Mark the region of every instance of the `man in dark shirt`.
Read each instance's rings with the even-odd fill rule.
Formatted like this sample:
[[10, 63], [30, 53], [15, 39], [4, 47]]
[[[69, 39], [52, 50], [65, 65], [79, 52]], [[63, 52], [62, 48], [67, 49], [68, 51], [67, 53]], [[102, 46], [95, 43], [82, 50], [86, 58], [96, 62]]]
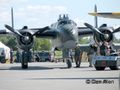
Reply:
[[81, 61], [82, 53], [80, 49], [80, 47], [77, 43], [76, 45], [75, 50], [75, 59], [76, 67], [80, 67]]
[[106, 51], [107, 47], [106, 46], [104, 41], [100, 47], [100, 55], [104, 55], [105, 56], [106, 55]]
[[100, 55], [105, 55], [103, 56], [108, 55], [109, 55], [114, 52], [114, 51], [111, 45], [109, 45], [109, 43], [105, 41], [104, 41], [100, 47]]

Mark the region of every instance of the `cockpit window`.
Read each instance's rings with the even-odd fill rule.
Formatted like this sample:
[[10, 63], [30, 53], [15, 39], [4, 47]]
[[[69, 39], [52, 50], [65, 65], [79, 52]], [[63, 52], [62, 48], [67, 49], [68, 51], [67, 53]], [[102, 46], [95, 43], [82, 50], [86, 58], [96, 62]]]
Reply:
[[59, 24], [70, 24], [72, 22], [68, 21], [60, 21]]
[[67, 21], [62, 21], [58, 24], [67, 24]]

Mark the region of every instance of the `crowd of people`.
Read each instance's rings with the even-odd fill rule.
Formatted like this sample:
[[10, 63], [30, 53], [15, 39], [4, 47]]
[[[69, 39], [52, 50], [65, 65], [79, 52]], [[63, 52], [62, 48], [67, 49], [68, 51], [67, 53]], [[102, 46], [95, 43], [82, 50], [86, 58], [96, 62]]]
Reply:
[[[115, 51], [112, 46], [113, 45], [111, 45], [106, 41], [103, 42], [98, 45], [94, 44], [90, 45], [90, 50], [91, 51], [87, 52], [88, 61], [89, 63], [89, 67], [92, 67], [93, 59], [93, 57], [97, 56], [95, 55], [100, 55], [104, 56], [109, 55], [113, 55], [111, 54], [115, 52]], [[82, 53], [83, 53], [80, 48], [79, 44], [76, 44], [75, 51], [75, 55], [74, 56], [76, 67], [80, 67], [82, 57]]]
[[[97, 55], [104, 55], [102, 56], [110, 55], [110, 54], [115, 52], [115, 51], [111, 45], [109, 45], [109, 43], [105, 41], [103, 42], [99, 45], [99, 46], [95, 44], [90, 45], [90, 50], [87, 54], [88, 57], [89, 67], [92, 67], [93, 59], [94, 56]], [[81, 49], [78, 43], [76, 43], [76, 47], [74, 49], [74, 57], [72, 54], [72, 50], [70, 50], [70, 57], [73, 63], [74, 60], [75, 62], [75, 64], [77, 68], [80, 67], [81, 63], [81, 62], [83, 51], [81, 51]], [[20, 54], [19, 50], [17, 50], [16, 55], [16, 59], [17, 61], [21, 61], [21, 52]], [[13, 63], [14, 59], [13, 61], [13, 51], [11, 48], [10, 53], [10, 63]], [[3, 50], [1, 53], [1, 55], [4, 55], [5, 54]]]

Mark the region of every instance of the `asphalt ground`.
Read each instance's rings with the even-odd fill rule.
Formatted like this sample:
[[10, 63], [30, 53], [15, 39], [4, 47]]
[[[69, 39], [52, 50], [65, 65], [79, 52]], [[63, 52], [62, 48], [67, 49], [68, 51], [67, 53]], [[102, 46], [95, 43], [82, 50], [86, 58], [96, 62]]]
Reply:
[[66, 64], [61, 62], [56, 63], [46, 62], [41, 62], [37, 63], [29, 63], [29, 68], [25, 70], [21, 69], [21, 65], [20, 63], [8, 64], [0, 64], [0, 90], [120, 90], [120, 70], [111, 70], [108, 68], [107, 68], [103, 71], [96, 71], [94, 67], [89, 67], [88, 68], [89, 64], [84, 62], [82, 63], [80, 68], [75, 68], [75, 64], [73, 62], [73, 67], [69, 69], [67, 67], [66, 69]]

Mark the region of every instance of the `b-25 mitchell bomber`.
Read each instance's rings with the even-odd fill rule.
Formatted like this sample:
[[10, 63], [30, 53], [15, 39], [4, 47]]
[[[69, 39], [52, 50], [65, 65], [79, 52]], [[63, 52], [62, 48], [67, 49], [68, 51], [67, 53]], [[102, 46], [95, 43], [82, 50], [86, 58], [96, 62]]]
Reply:
[[[86, 23], [85, 25], [88, 27], [77, 27], [77, 24], [72, 20], [67, 16], [69, 15], [60, 15], [59, 18], [56, 23], [52, 24], [51, 26], [47, 26], [43, 28], [34, 28], [28, 29], [30, 28], [25, 27], [21, 29], [17, 30], [12, 27], [8, 25], [5, 25], [5, 27], [13, 33], [17, 37], [18, 47], [24, 51], [22, 54], [22, 59], [21, 64], [22, 62], [22, 68], [24, 69], [28, 68], [29, 54], [28, 54], [33, 45], [35, 36], [36, 37], [43, 38], [48, 38], [52, 40], [52, 44], [53, 44], [52, 50], [57, 49], [61, 49], [63, 53], [63, 58], [67, 60], [67, 66], [68, 68], [72, 67], [72, 65], [69, 57], [69, 53], [70, 49], [74, 49], [76, 47], [76, 43], [78, 43], [79, 36], [82, 36], [93, 35], [96, 42], [103, 41], [104, 39], [108, 41], [114, 40], [113, 39], [113, 32], [116, 32], [120, 30], [116, 29], [115, 31], [111, 32], [111, 28], [110, 30], [106, 29], [103, 29], [103, 31], [97, 29], [92, 27], [92, 26]], [[89, 44], [86, 46], [81, 46], [87, 49], [87, 51], [89, 51], [88, 46], [89, 48]], [[82, 47], [81, 50], [83, 49], [84, 50]]]
[[47, 26], [43, 28], [35, 28], [29, 29], [26, 27], [23, 28], [19, 30], [16, 30], [12, 27], [8, 25], [5, 25], [5, 27], [13, 33], [17, 38], [18, 45], [20, 49], [24, 50], [23, 54], [22, 55], [22, 68], [28, 68], [29, 54], [28, 56], [29, 51], [32, 47], [34, 42], [34, 37], [45, 38], [53, 39], [52, 40], [52, 50], [57, 49], [61, 49], [63, 52], [63, 58], [68, 60], [67, 61], [67, 64], [69, 69], [72, 65], [69, 58], [69, 53], [70, 49], [74, 49], [76, 47], [76, 43], [78, 43], [78, 36], [81, 35], [88, 35], [88, 31], [84, 32], [83, 32], [79, 30], [79, 33], [78, 30], [80, 28], [78, 28], [76, 23], [73, 20], [69, 19], [68, 15], [65, 15], [61, 16], [60, 14], [58, 21], [50, 26]]

